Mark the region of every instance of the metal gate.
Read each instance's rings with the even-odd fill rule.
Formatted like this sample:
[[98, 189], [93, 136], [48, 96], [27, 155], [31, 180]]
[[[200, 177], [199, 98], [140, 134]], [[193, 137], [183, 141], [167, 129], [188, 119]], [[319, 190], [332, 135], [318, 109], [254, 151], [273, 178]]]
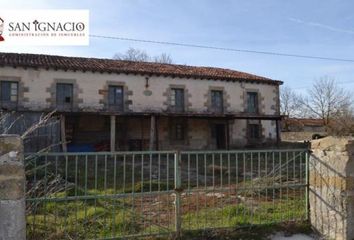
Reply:
[[27, 239], [108, 239], [171, 234], [179, 234], [183, 231], [222, 228], [230, 228], [247, 225], [265, 224], [307, 219], [307, 170], [308, 162], [307, 149], [292, 150], [217, 151], [200, 152], [184, 151], [180, 152], [166, 151], [151, 152], [79, 153], [39, 153], [26, 156], [27, 194], [26, 202], [27, 220]]

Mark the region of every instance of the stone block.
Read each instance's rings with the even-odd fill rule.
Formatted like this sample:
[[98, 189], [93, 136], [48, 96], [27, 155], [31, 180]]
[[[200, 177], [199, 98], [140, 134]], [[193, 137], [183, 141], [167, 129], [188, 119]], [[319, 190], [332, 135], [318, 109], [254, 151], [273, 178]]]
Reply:
[[0, 239], [13, 240], [21, 240], [26, 238], [25, 204], [25, 172], [23, 160], [23, 149], [22, 140], [19, 136], [13, 135], [0, 135]]
[[352, 138], [343, 138], [327, 137], [319, 140], [312, 141], [311, 146], [312, 153], [310, 158], [309, 171], [309, 190], [310, 218], [312, 226], [327, 239], [337, 239], [350, 240], [354, 238], [354, 231], [352, 226], [354, 225], [354, 178], [353, 174], [354, 168], [354, 156], [352, 153], [354, 149], [354, 143]]
[[[24, 211], [25, 207], [25, 202], [24, 198], [19, 200], [0, 200], [0, 239], [7, 240], [26, 240], [26, 223]], [[19, 209], [23, 209], [23, 211], [19, 211]]]
[[[19, 199], [23, 197], [24, 197], [25, 172], [23, 166], [16, 164], [0, 164], [0, 199]], [[1, 156], [0, 159], [2, 158]]]
[[[12, 151], [23, 152], [23, 148], [22, 141], [19, 137], [18, 135], [0, 135], [0, 156], [10, 152]], [[20, 160], [22, 160], [21, 158]]]

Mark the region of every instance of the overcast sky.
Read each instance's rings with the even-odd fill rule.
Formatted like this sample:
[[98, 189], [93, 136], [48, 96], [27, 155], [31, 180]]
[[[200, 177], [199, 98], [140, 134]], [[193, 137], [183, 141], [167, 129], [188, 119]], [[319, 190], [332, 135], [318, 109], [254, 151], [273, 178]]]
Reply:
[[[0, 0], [1, 9], [90, 9], [90, 34], [114, 36], [215, 46], [220, 47], [267, 51], [340, 58], [354, 59], [354, 1], [326, 0], [266, 0], [229, 1], [225, 0], [136, 0], [86, 1], [62, 0], [58, 1], [28, 0]], [[114, 40], [91, 38], [89, 47], [8, 47], [4, 48], [0, 46], [0, 51], [41, 53], [76, 56], [99, 57], [111, 58], [115, 53], [126, 51], [130, 47], [142, 49], [153, 56], [163, 52], [171, 55], [175, 63], [222, 67], [248, 72], [284, 81], [286, 85], [301, 91], [310, 86], [313, 81], [323, 76], [333, 77], [346, 88], [354, 88], [354, 63], [305, 59], [223, 51], [162, 45]]]

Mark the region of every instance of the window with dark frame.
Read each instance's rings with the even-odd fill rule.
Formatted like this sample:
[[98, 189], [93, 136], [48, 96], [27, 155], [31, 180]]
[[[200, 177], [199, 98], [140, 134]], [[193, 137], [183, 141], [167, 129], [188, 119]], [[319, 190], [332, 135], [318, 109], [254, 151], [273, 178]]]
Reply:
[[213, 111], [222, 112], [223, 112], [223, 91], [219, 90], [211, 90], [211, 107]]
[[56, 95], [57, 107], [62, 108], [71, 108], [73, 105], [73, 84], [67, 83], [57, 83], [56, 88]]
[[249, 139], [260, 139], [261, 137], [261, 127], [259, 123], [249, 123], [248, 126], [248, 131]]
[[124, 109], [124, 90], [123, 86], [109, 86], [108, 99], [108, 104], [110, 108], [114, 108], [116, 110], [123, 111]]
[[186, 126], [185, 122], [181, 121], [179, 121], [173, 120], [171, 124], [170, 131], [171, 131], [170, 134], [171, 140], [176, 141], [184, 141], [186, 136]]
[[172, 88], [171, 91], [171, 107], [172, 107], [174, 111], [183, 112], [184, 110], [184, 89], [180, 88]]
[[258, 93], [256, 92], [247, 92], [247, 112], [250, 113], [258, 113]]
[[174, 127], [175, 133], [175, 139], [173, 140], [184, 140], [184, 127], [182, 123], [177, 123], [177, 125], [176, 123]]
[[2, 103], [8, 103], [17, 104], [18, 100], [18, 82], [12, 81], [1, 81], [0, 84], [0, 90], [1, 88], [0, 94], [0, 98]]

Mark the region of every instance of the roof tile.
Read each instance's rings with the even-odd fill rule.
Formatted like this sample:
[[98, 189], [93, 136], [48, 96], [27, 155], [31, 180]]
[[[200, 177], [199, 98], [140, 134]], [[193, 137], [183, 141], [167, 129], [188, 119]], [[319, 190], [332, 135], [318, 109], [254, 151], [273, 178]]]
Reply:
[[228, 69], [212, 67], [203, 67], [171, 64], [167, 64], [148, 62], [138, 62], [108, 59], [106, 59], [59, 56], [52, 55], [32, 54], [10, 53], [0, 53], [0, 66], [26, 67], [43, 68], [50, 68], [68, 70], [103, 72], [143, 74], [156, 75], [163, 75], [175, 77], [221, 80], [230, 81], [238, 80], [262, 82], [273, 84], [282, 84], [282, 82], [259, 76], [243, 72]]

